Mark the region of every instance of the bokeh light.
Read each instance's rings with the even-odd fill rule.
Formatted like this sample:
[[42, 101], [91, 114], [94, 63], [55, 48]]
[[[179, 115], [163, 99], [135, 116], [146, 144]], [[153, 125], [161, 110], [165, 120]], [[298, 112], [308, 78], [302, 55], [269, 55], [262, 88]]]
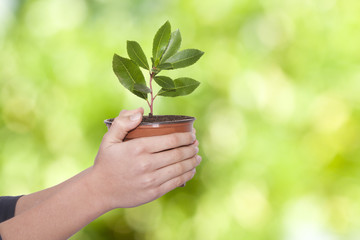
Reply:
[[267, 240], [272, 239], [295, 240], [354, 240], [360, 238], [360, 162], [360, 54], [360, 2], [353, 0], [344, 1], [332, 0], [274, 0], [262, 1], [210, 0], [157, 1], [143, 0], [76, 0], [0, 0], [0, 195], [14, 195], [30, 193], [64, 181], [92, 164], [106, 128], [102, 121], [117, 115], [121, 109], [147, 108], [147, 104], [131, 94], [120, 85], [112, 71], [111, 64], [113, 54], [126, 55], [126, 40], [138, 40], [149, 57], [155, 31], [168, 19], [174, 29], [180, 28], [183, 39], [182, 48], [199, 48], [206, 54], [195, 66], [169, 73], [170, 77], [190, 76], [200, 81], [201, 85], [192, 95], [178, 98], [158, 98], [155, 104], [155, 114], [181, 114], [194, 116], [203, 161], [194, 179], [183, 188], [176, 189], [156, 201], [134, 209], [120, 209], [106, 214], [77, 233], [72, 239], [201, 240]]

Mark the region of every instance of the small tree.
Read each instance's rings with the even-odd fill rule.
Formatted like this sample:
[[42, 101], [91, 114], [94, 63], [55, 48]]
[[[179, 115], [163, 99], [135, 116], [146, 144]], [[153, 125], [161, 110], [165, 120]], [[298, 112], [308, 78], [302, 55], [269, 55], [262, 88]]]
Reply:
[[[139, 44], [135, 41], [127, 41], [127, 52], [130, 59], [124, 58], [116, 54], [113, 57], [113, 70], [122, 85], [137, 96], [146, 100], [150, 109], [149, 117], [153, 115], [154, 100], [157, 96], [174, 97], [187, 95], [191, 93], [198, 87], [200, 83], [192, 78], [183, 77], [172, 80], [170, 77], [157, 75], [163, 70], [170, 70], [187, 67], [197, 62], [205, 52], [195, 49], [187, 49], [179, 51], [182, 39], [179, 29], [171, 33], [171, 24], [167, 21], [157, 32], [153, 40], [153, 45], [151, 62], [152, 64], [150, 68], [144, 52]], [[147, 86], [145, 79], [140, 67], [149, 71], [149, 85]], [[155, 95], [153, 91], [153, 81], [155, 81], [161, 88]], [[147, 95], [150, 94], [150, 101]]]

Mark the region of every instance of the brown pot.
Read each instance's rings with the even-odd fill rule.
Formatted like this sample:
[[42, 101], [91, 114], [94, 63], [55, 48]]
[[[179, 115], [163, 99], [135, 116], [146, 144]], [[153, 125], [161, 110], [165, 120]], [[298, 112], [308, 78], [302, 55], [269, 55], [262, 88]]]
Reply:
[[[128, 133], [124, 140], [125, 141], [130, 140], [136, 138], [154, 136], [164, 135], [179, 132], [191, 132], [193, 128], [193, 124], [195, 120], [194, 117], [178, 115], [159, 115], [151, 117], [144, 116], [142, 122], [133, 130]], [[109, 129], [114, 119], [108, 119], [104, 121], [104, 122]]]

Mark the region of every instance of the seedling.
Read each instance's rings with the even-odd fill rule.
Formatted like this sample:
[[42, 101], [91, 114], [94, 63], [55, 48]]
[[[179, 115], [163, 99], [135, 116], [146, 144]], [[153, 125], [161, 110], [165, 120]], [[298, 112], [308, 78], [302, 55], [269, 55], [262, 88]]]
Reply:
[[[153, 44], [151, 62], [151, 69], [148, 63], [147, 58], [139, 43], [135, 41], [127, 41], [127, 52], [130, 59], [114, 54], [113, 59], [113, 70], [122, 85], [131, 92], [137, 96], [146, 100], [150, 109], [149, 117], [153, 116], [154, 101], [158, 96], [171, 97], [183, 96], [191, 93], [199, 86], [200, 82], [188, 77], [181, 77], [174, 80], [167, 76], [157, 74], [164, 70], [172, 70], [187, 67], [197, 62], [205, 52], [195, 49], [187, 49], [179, 51], [182, 39], [179, 29], [171, 33], [171, 24], [167, 21], [157, 32], [153, 40]], [[149, 71], [149, 80], [147, 85], [143, 74], [139, 67]], [[153, 80], [162, 88], [155, 94], [153, 87]], [[150, 93], [150, 100], [148, 96]]]

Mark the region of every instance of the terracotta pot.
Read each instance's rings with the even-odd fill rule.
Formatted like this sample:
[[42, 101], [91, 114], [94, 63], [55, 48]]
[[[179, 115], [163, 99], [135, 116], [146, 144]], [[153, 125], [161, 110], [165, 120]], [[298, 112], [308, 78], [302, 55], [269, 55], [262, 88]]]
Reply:
[[[154, 136], [164, 135], [179, 132], [191, 132], [193, 128], [193, 124], [196, 118], [190, 116], [170, 115], [161, 115], [159, 116], [153, 116], [157, 118], [168, 117], [176, 118], [174, 120], [168, 121], [161, 121], [147, 122], [145, 117], [138, 127], [128, 133], [124, 140], [127, 141], [136, 138]], [[113, 120], [113, 119], [108, 119], [104, 121], [107, 127], [110, 128]]]

